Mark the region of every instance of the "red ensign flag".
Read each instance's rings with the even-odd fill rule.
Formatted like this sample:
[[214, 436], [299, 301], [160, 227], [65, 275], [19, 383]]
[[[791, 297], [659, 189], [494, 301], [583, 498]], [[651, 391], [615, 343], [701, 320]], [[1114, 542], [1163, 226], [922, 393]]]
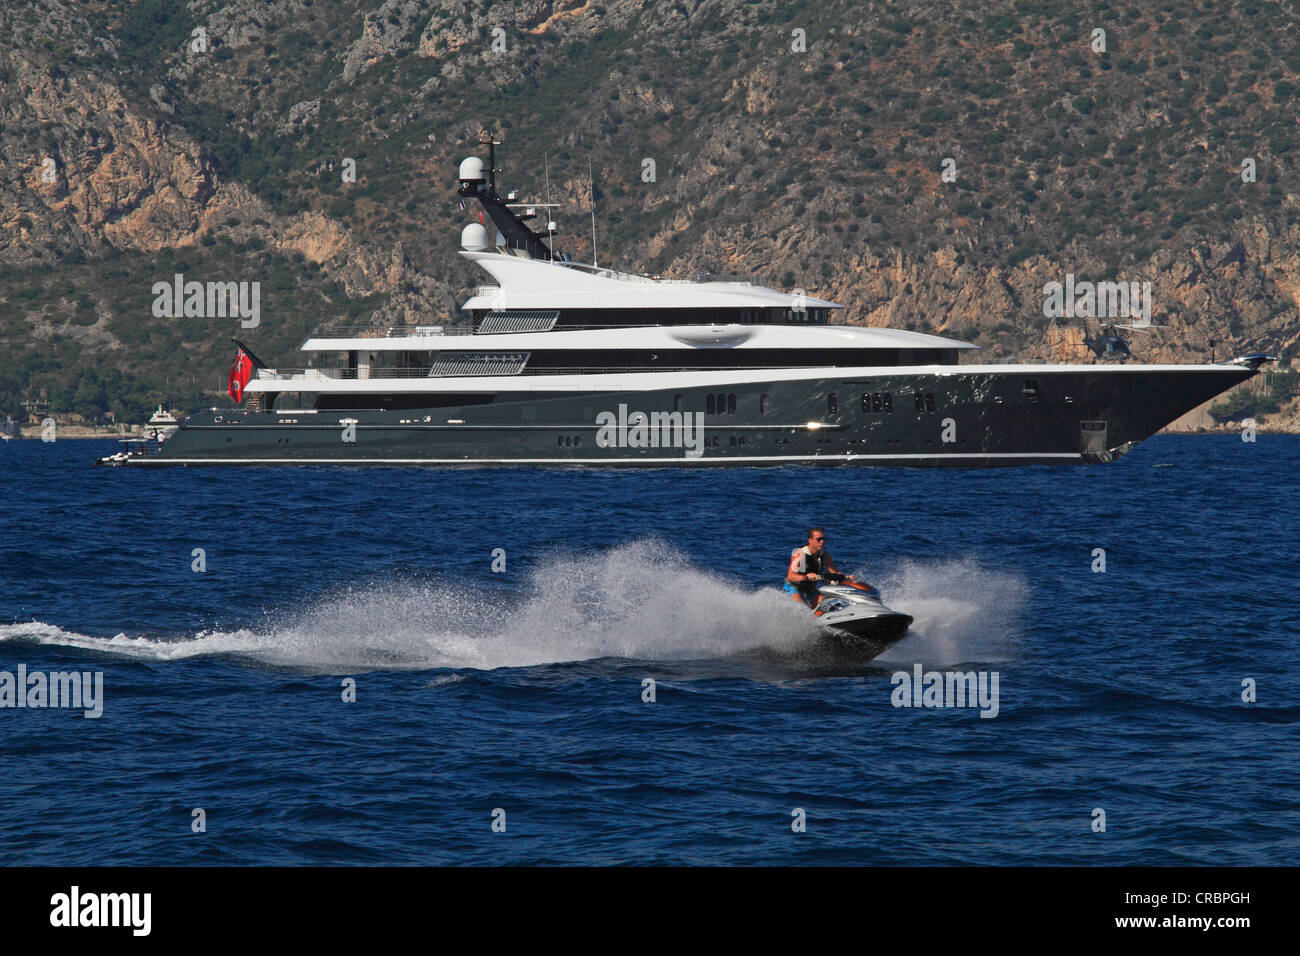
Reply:
[[242, 396], [244, 388], [251, 378], [252, 370], [252, 362], [241, 347], [230, 371], [228, 379], [228, 391], [231, 397], [238, 403], [242, 403]]

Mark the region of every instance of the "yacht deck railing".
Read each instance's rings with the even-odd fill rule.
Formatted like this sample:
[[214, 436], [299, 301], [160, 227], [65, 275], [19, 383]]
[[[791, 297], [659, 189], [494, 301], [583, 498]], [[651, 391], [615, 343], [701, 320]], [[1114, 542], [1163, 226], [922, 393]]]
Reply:
[[367, 376], [361, 377], [357, 368], [258, 369], [256, 380], [301, 383], [344, 380], [378, 380], [468, 377], [482, 375], [510, 376], [514, 377], [603, 374], [629, 374], [638, 373], [747, 371], [757, 369], [785, 369], [791, 366], [769, 365], [765, 366], [621, 366], [616, 367], [598, 366], [587, 366], [567, 368], [526, 368], [520, 373], [492, 370], [470, 373], [436, 371], [431, 368], [369, 368]]
[[[346, 326], [319, 326], [312, 331], [310, 338], [411, 338], [448, 335], [486, 335], [508, 334], [503, 332], [479, 332], [474, 322], [458, 322], [444, 325], [397, 327]], [[648, 322], [643, 324], [566, 324], [551, 331], [579, 331], [657, 327], [661, 323]]]

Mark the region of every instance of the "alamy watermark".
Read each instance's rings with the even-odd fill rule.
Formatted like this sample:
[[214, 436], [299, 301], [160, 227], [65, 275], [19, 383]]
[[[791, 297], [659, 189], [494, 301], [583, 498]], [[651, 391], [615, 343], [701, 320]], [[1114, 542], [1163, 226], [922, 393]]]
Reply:
[[1043, 314], [1049, 318], [1126, 318], [1139, 319], [1142, 325], [1149, 325], [1151, 318], [1151, 282], [1076, 281], [1074, 273], [1067, 273], [1064, 282], [1049, 282], [1043, 286], [1044, 299]]
[[151, 293], [155, 296], [152, 309], [155, 318], [178, 318], [182, 317], [211, 318], [239, 317], [241, 328], [256, 328], [260, 323], [260, 281], [201, 282], [196, 280], [185, 281], [183, 274], [176, 273], [172, 281], [160, 281], [153, 284]]
[[50, 925], [57, 928], [100, 927], [115, 927], [130, 928], [135, 937], [149, 936], [151, 930], [151, 912], [152, 894], [147, 892], [109, 893], [82, 892], [79, 886], [73, 884], [68, 893], [56, 893], [51, 898]]
[[0, 709], [13, 708], [59, 708], [82, 709], [84, 718], [98, 719], [103, 713], [103, 672], [28, 672], [25, 664], [18, 664], [16, 673], [5, 670], [0, 671]]
[[995, 718], [999, 711], [999, 673], [986, 671], [970, 672], [951, 671], [945, 672], [932, 671], [924, 672], [921, 663], [915, 663], [912, 672], [898, 671], [891, 675], [891, 683], [895, 685], [891, 695], [891, 703], [894, 707], [957, 708], [980, 708], [980, 718]]
[[621, 403], [616, 411], [600, 411], [595, 420], [597, 427], [596, 444], [603, 448], [683, 448], [688, 459], [701, 457], [704, 445], [704, 412], [656, 411], [649, 413], [638, 411], [629, 412], [627, 405]]

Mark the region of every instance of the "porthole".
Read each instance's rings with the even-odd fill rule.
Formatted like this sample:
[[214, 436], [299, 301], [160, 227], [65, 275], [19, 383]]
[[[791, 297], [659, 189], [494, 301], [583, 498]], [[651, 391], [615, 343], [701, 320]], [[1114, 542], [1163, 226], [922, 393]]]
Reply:
[[732, 415], [736, 414], [737, 402], [736, 395], [733, 393], [729, 393], [727, 397], [727, 414]]
[[862, 396], [862, 409], [864, 413], [880, 414], [883, 411], [889, 411], [892, 407], [892, 397], [886, 394], [878, 393], [864, 393]]
[[716, 397], [711, 393], [707, 396], [706, 405], [706, 412], [708, 415], [712, 415], [716, 414]]

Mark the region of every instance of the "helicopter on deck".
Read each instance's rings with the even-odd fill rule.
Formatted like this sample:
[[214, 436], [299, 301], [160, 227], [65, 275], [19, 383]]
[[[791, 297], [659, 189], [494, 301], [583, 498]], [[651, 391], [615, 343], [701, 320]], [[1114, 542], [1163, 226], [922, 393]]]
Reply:
[[1089, 348], [1098, 359], [1123, 361], [1132, 357], [1129, 342], [1119, 330], [1123, 329], [1133, 331], [1146, 332], [1155, 327], [1148, 323], [1138, 324], [1121, 324], [1115, 323], [1099, 325], [1095, 336], [1089, 333], [1087, 322], [1085, 320], [1083, 344]]

